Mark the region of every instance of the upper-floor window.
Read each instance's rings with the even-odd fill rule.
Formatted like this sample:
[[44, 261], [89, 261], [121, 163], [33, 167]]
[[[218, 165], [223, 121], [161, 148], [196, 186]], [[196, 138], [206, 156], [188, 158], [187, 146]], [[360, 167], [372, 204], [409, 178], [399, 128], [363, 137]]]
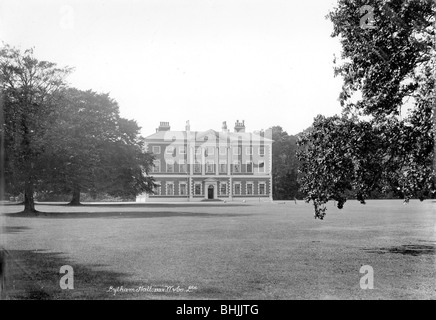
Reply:
[[161, 168], [160, 164], [161, 164], [160, 160], [154, 160], [153, 163], [152, 172], [153, 172], [157, 173], [161, 171]]
[[152, 146], [152, 152], [155, 154], [160, 154], [161, 152], [161, 147], [159, 146]]
[[195, 154], [199, 156], [201, 156], [201, 147], [197, 146], [195, 148]]
[[240, 161], [234, 161], [234, 163], [233, 168], [234, 168], [233, 172], [238, 173], [242, 172], [241, 171], [241, 165]]
[[260, 161], [258, 165], [258, 169], [260, 173], [264, 173], [265, 171], [265, 163], [262, 161]]
[[241, 148], [239, 147], [233, 147], [233, 155], [241, 155]]
[[225, 147], [220, 147], [219, 149], [220, 155], [226, 155], [227, 153], [227, 148]]
[[167, 162], [166, 165], [166, 170], [167, 168], [166, 172], [169, 173], [174, 173], [174, 163], [172, 162]]
[[179, 172], [182, 173], [186, 173], [187, 171], [187, 164], [182, 162], [180, 163], [179, 164]]
[[201, 165], [197, 160], [194, 165], [194, 173], [201, 173]]
[[213, 161], [209, 161], [207, 162], [206, 163], [206, 173], [213, 173], [214, 171], [214, 163]]
[[166, 147], [166, 154], [173, 154], [175, 149], [174, 146], [170, 146]]
[[250, 161], [248, 161], [246, 165], [247, 171], [247, 173], [252, 173], [253, 171], [253, 163]]
[[246, 155], [252, 155], [253, 153], [253, 148], [251, 147], [246, 147]]
[[227, 171], [227, 163], [223, 161], [221, 163], [220, 161], [219, 168], [219, 172], [222, 173], [226, 173]]
[[181, 146], [180, 148], [179, 146], [179, 154], [186, 154], [186, 147], [185, 146]]
[[210, 156], [214, 155], [215, 149], [214, 147], [207, 147], [206, 150], [206, 156]]
[[259, 154], [260, 156], [264, 156], [265, 154], [265, 148], [266, 147], [263, 146], [259, 147]]

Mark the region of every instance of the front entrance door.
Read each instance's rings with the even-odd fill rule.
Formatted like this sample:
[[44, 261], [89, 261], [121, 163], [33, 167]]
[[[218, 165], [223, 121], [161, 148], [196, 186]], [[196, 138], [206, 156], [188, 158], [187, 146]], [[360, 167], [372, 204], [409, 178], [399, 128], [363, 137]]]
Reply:
[[214, 187], [213, 185], [209, 185], [208, 190], [208, 199], [214, 199]]

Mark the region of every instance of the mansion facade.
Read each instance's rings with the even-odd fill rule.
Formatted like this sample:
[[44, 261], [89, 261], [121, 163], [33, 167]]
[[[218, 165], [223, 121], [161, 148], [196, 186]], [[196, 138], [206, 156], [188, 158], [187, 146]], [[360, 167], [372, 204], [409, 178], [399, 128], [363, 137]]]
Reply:
[[233, 133], [227, 129], [227, 125], [224, 121], [221, 131], [209, 130], [203, 132], [191, 131], [188, 120], [184, 131], [171, 131], [168, 122], [161, 122], [155, 133], [145, 138], [147, 151], [152, 153], [155, 158], [153, 167], [150, 173], [154, 178], [157, 186], [152, 194], [143, 194], [136, 197], [137, 202], [197, 201], [206, 200], [225, 200], [229, 201], [240, 200], [247, 200], [267, 201], [272, 200], [272, 143], [270, 130], [257, 132], [245, 132], [245, 122], [236, 121]]

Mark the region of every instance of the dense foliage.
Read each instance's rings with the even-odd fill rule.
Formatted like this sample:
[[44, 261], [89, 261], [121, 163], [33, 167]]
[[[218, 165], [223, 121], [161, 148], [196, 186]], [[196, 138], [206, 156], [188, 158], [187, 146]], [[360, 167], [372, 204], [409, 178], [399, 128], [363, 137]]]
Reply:
[[4, 157], [2, 165], [4, 169], [4, 189], [13, 193], [19, 190], [25, 194], [25, 211], [34, 212], [34, 191], [39, 181], [39, 174], [41, 170], [41, 157], [45, 149], [45, 136], [53, 120], [53, 116], [59, 96], [59, 91], [65, 87], [64, 79], [71, 69], [65, 68], [59, 68], [53, 63], [36, 59], [33, 54], [33, 50], [27, 50], [22, 53], [16, 49], [6, 46], [0, 49], [0, 78], [1, 102], [3, 117], [0, 133], [4, 142]]
[[279, 126], [275, 126], [271, 128], [272, 132], [272, 138], [273, 142], [272, 147], [272, 166], [273, 188], [273, 194], [274, 200], [293, 200], [298, 198], [302, 198], [302, 194], [299, 191], [299, 187], [297, 179], [299, 162], [296, 155], [297, 147], [297, 136], [290, 135]]
[[[342, 55], [334, 74], [342, 76], [344, 83], [339, 99], [344, 111], [341, 116], [325, 117], [319, 116], [315, 119], [312, 130], [303, 135], [300, 142], [301, 180], [301, 190], [307, 194], [306, 200], [314, 203], [315, 217], [322, 219], [325, 215], [325, 203], [331, 200], [337, 201], [337, 207], [342, 208], [350, 192], [363, 204], [373, 190], [384, 193], [394, 192], [408, 200], [415, 197], [421, 199], [434, 196], [435, 190], [434, 158], [435, 154], [435, 69], [436, 63], [435, 40], [435, 2], [430, 0], [364, 1], [339, 0], [337, 6], [328, 16], [334, 25], [333, 37], [338, 37], [342, 45]], [[366, 5], [366, 11], [361, 8]]]
[[153, 156], [145, 151], [144, 140], [140, 135], [140, 129], [135, 121], [120, 118], [118, 104], [106, 94], [101, 94], [90, 91], [83, 91], [67, 87], [64, 78], [72, 70], [68, 68], [59, 68], [53, 63], [39, 60], [34, 57], [33, 50], [20, 51], [5, 45], [0, 51], [1, 115], [2, 168], [1, 191], [13, 195], [24, 194], [25, 212], [36, 212], [34, 202], [35, 191], [46, 194], [63, 194], [68, 193], [72, 195], [72, 204], [79, 204], [81, 191], [93, 194], [102, 193], [122, 198], [131, 197], [143, 192], [151, 192], [154, 180], [147, 175], [153, 163]]

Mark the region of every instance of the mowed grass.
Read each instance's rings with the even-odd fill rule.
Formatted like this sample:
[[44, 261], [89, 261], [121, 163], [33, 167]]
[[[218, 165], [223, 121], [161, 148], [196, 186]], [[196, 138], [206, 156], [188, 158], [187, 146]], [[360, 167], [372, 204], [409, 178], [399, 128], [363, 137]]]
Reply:
[[[2, 207], [2, 245], [6, 250], [7, 271], [4, 298], [9, 299], [436, 299], [436, 203], [430, 200], [422, 202], [415, 200], [406, 205], [399, 200], [369, 200], [365, 206], [350, 200], [341, 211], [330, 203], [325, 220], [314, 220], [312, 206], [301, 201], [282, 203], [244, 203], [128, 204], [105, 204], [74, 207], [52, 204], [38, 204], [37, 209], [43, 212], [38, 216], [24, 216], [18, 213], [23, 206], [7, 205]], [[61, 266], [67, 264], [74, 268], [74, 290], [61, 290], [59, 284]], [[362, 265], [371, 265], [374, 271], [374, 289], [362, 290], [359, 283], [363, 274], [359, 272]], [[112, 292], [109, 286], [135, 290], [139, 288], [174, 288], [178, 292]], [[188, 292], [180, 291], [192, 287]]]

